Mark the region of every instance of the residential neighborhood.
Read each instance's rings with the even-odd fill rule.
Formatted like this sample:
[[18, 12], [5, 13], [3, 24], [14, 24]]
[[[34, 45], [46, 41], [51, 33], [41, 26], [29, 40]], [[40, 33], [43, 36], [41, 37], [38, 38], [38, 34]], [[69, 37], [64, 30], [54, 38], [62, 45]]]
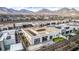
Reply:
[[[74, 15], [74, 17], [71, 15], [62, 15], [56, 12], [55, 16], [54, 13], [53, 14], [51, 10], [49, 14], [49, 10], [47, 9], [42, 9], [44, 10], [39, 10], [39, 11], [35, 13], [31, 12], [33, 13], [19, 14], [21, 13], [15, 14], [0, 14], [0, 51], [78, 51], [79, 49], [79, 21], [78, 14], [76, 15]], [[63, 11], [67, 11], [65, 12], [72, 10], [67, 8], [63, 8], [59, 10], [60, 13], [60, 10], [62, 14]], [[3, 8], [1, 9], [0, 7], [1, 11], [2, 9], [6, 9], [7, 8]], [[10, 10], [9, 8], [8, 10]], [[20, 10], [19, 12], [21, 12]]]

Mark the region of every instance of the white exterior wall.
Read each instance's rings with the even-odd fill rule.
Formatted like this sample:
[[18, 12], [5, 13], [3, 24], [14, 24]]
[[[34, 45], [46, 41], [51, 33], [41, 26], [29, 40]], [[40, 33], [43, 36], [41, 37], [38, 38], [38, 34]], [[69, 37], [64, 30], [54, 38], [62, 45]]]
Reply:
[[1, 41], [0, 42], [1, 51], [4, 51], [5, 50], [3, 40]]
[[[8, 30], [10, 31], [7, 30], [2, 32], [3, 34], [1, 38], [0, 37], [1, 42], [0, 40], [0, 45], [3, 51], [4, 49], [5, 51], [5, 45], [9, 45], [16, 44], [15, 33], [15, 31], [13, 30]], [[12, 36], [10, 37], [12, 38], [7, 40], [6, 37], [8, 36]]]
[[22, 26], [22, 23], [16, 23], [15, 26], [17, 27]]
[[17, 44], [16, 43], [15, 36], [14, 35], [10, 37], [12, 38], [7, 40], [5, 37], [4, 41], [5, 45]]
[[[10, 31], [7, 30], [5, 31], [3, 31], [3, 35], [5, 35], [3, 37], [4, 45], [8, 45], [15, 44], [16, 43], [15, 34], [15, 30], [8, 30]], [[6, 39], [8, 35], [11, 36], [11, 39], [6, 40], [8, 39]]]
[[[56, 25], [57, 27], [61, 27], [61, 31], [64, 32], [65, 35], [67, 30], [68, 31], [72, 30], [73, 32], [73, 28], [77, 28], [76, 27], [70, 26], [66, 24], [59, 24], [61, 25]], [[66, 27], [69, 27], [69, 29], [66, 29]], [[70, 33], [70, 32], [69, 31], [69, 33]]]
[[21, 29], [24, 35], [27, 39], [31, 45], [34, 45], [34, 40], [38, 38], [40, 38], [40, 43], [42, 43], [42, 37], [48, 36], [47, 40], [49, 41], [50, 40], [50, 36], [53, 36], [53, 38], [57, 37], [57, 35], [60, 36], [61, 34], [61, 30], [59, 30], [56, 32], [52, 32], [48, 34], [39, 34], [35, 36], [31, 36], [31, 35], [27, 33], [28, 32], [23, 30], [23, 29]]
[[[54, 36], [51, 38], [54, 38], [60, 36], [62, 34], [58, 34], [62, 32], [61, 31], [57, 32], [53, 33], [55, 32], [48, 34], [44, 35], [46, 34], [42, 35], [33, 36], [31, 39], [31, 44], [34, 45], [34, 40], [38, 38], [40, 38], [40, 43], [44, 43], [42, 41], [42, 37], [47, 36], [48, 36], [47, 40], [49, 41], [50, 40], [50, 36]], [[59, 36], [56, 36], [57, 35]]]

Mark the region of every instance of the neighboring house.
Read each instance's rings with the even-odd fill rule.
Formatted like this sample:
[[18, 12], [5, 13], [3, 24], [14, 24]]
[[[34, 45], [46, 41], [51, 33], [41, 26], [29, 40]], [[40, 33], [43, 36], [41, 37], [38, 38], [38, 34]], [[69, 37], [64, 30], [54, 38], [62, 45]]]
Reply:
[[79, 29], [79, 22], [71, 22], [67, 24], [71, 27], [72, 27], [77, 30]]
[[59, 24], [54, 26], [59, 29], [60, 29], [63, 35], [66, 35], [72, 33], [74, 29], [75, 28], [66, 24]]
[[0, 49], [3, 50], [8, 50], [10, 47], [11, 46], [9, 45], [16, 44], [15, 31], [16, 30], [8, 30], [0, 32], [1, 33], [0, 38]]
[[0, 24], [0, 31], [6, 30], [10, 30], [15, 28], [14, 27], [13, 24]]

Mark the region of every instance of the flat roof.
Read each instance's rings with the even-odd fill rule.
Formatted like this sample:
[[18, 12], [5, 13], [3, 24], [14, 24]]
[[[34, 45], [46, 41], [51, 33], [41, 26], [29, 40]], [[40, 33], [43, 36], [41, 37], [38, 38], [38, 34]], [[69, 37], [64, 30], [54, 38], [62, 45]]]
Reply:
[[32, 28], [23, 28], [24, 31], [31, 36], [34, 36], [39, 35], [52, 33], [59, 32], [61, 30], [53, 27], [34, 27]]
[[2, 39], [5, 38], [8, 36], [11, 36], [11, 39], [15, 39], [15, 30], [4, 30], [6, 31], [1, 31], [0, 34], [0, 41], [4, 40]]

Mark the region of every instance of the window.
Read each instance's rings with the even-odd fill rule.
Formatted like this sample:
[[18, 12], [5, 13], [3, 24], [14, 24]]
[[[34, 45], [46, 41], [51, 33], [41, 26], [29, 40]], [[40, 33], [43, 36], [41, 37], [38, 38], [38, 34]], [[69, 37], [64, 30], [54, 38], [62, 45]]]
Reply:
[[66, 31], [66, 34], [70, 33], [68, 32], [70, 31]]
[[61, 27], [57, 27], [55, 28], [61, 29]]
[[14, 28], [12, 28], [12, 27], [8, 27], [9, 30]]
[[59, 34], [56, 34], [56, 36], [59, 36]]
[[64, 35], [64, 32], [62, 32], [62, 35]]
[[54, 24], [56, 23], [52, 23], [50, 24]]
[[7, 38], [7, 40], [11, 39], [11, 36], [7, 36], [6, 40]]
[[64, 27], [67, 29], [69, 29], [69, 27]]
[[34, 40], [34, 44], [39, 44], [40, 42], [40, 38], [38, 38]]
[[5, 50], [9, 50], [10, 49], [10, 45], [5, 45], [4, 48], [5, 46]]
[[0, 33], [0, 38], [3, 34], [4, 33]]
[[52, 39], [52, 36], [50, 36], [50, 39]]
[[45, 24], [48, 25], [50, 25], [50, 23]]
[[24, 25], [23, 25], [24, 28], [28, 26]]
[[0, 52], [2, 50], [0, 46]]
[[73, 30], [70, 30], [70, 34], [72, 31]]
[[7, 28], [3, 28], [3, 30], [7, 30]]
[[46, 37], [42, 37], [42, 42], [48, 41], [47, 40], [48, 36], [44, 36]]

